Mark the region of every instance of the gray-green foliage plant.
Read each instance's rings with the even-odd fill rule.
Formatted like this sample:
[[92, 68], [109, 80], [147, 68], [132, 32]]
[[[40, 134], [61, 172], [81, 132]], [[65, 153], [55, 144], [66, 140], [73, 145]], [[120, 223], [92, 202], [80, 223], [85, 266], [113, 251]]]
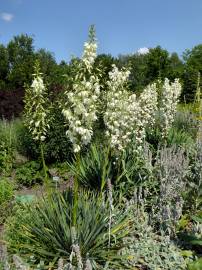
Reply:
[[136, 268], [131, 269], [135, 269], [166, 270], [177, 269], [175, 270], [187, 269], [187, 262], [181, 254], [181, 251], [175, 244], [168, 236], [164, 236], [154, 232], [154, 231], [150, 224], [149, 216], [144, 210], [144, 204], [142, 207], [138, 208], [134, 206], [133, 234], [130, 238], [126, 238], [127, 246], [126, 252], [130, 253], [130, 260], [128, 260], [128, 264]]
[[195, 213], [196, 211], [201, 209], [202, 205], [202, 142], [198, 141], [194, 146], [191, 153], [190, 154], [190, 167], [189, 180], [187, 184], [186, 191], [184, 195], [184, 199], [186, 200], [185, 210], [187, 210], [191, 212], [191, 213]]
[[161, 230], [170, 235], [175, 233], [175, 227], [182, 214], [183, 206], [184, 205], [183, 194], [186, 188], [187, 179], [189, 171], [189, 159], [186, 155], [184, 149], [177, 147], [175, 145], [169, 148], [164, 147], [158, 151], [155, 164], [156, 175], [158, 179], [159, 183], [159, 191], [156, 205], [153, 206], [154, 217], [157, 218]]
[[127, 211], [123, 212], [116, 204], [113, 210], [113, 221], [110, 228], [110, 245], [109, 242], [109, 211], [108, 202], [103, 200], [99, 194], [94, 194], [87, 192], [80, 192], [77, 198], [76, 224], [73, 227], [74, 195], [72, 191], [66, 191], [63, 195], [59, 193], [54, 193], [42, 199], [35, 204], [20, 212], [16, 212], [16, 216], [11, 217], [7, 224], [7, 238], [9, 250], [18, 254], [28, 261], [30, 260], [30, 254], [32, 254], [36, 264], [42, 259], [46, 265], [59, 259], [62, 258], [73, 265], [78, 267], [79, 262], [85, 265], [88, 259], [94, 269], [103, 269], [107, 261], [109, 266], [118, 269], [126, 269], [123, 264], [123, 256], [119, 255], [119, 251], [124, 247], [123, 238], [129, 234], [130, 230], [130, 216]]

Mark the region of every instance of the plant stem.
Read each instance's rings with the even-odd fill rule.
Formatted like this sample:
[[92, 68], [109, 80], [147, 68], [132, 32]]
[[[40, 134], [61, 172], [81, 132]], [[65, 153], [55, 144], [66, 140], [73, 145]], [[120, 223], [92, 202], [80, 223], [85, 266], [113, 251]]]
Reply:
[[45, 163], [44, 152], [43, 145], [44, 144], [40, 143], [41, 156], [43, 168], [45, 180], [45, 184], [48, 185], [48, 179], [47, 168]]
[[73, 205], [74, 203], [73, 208], [73, 225], [75, 228], [76, 224], [77, 215], [78, 201], [78, 175], [79, 169], [80, 159], [80, 155], [81, 154], [77, 153], [76, 158], [77, 168], [77, 172], [75, 176], [74, 183], [74, 190]]
[[107, 178], [109, 175], [108, 176], [109, 172], [109, 166], [110, 152], [110, 148], [108, 145], [105, 157], [104, 165], [103, 170], [101, 181], [101, 194], [106, 184]]

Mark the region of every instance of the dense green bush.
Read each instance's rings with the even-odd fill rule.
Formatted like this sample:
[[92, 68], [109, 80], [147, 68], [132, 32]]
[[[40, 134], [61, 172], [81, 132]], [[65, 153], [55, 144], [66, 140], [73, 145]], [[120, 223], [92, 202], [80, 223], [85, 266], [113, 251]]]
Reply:
[[[56, 103], [54, 107], [51, 110], [51, 119], [49, 124], [50, 128], [48, 132], [47, 137], [44, 143], [44, 155], [47, 163], [61, 162], [65, 161], [71, 157], [71, 146], [67, 136], [66, 135], [66, 129], [64, 123], [64, 118], [62, 114], [58, 104]], [[40, 159], [40, 153], [39, 144], [35, 141], [33, 139], [27, 127], [23, 126], [19, 132], [18, 141], [19, 141], [18, 150], [20, 153], [32, 159]]]
[[30, 161], [24, 164], [23, 164], [16, 168], [16, 180], [19, 185], [30, 186], [37, 183], [42, 183], [43, 181], [43, 175], [41, 172], [41, 165], [38, 163], [34, 161]]

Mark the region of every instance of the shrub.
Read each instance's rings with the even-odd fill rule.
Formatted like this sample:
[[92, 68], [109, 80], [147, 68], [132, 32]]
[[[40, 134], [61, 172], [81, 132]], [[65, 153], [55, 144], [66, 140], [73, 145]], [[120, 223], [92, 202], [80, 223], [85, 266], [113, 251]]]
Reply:
[[[61, 112], [57, 102], [56, 105], [52, 108], [50, 113], [51, 115], [50, 124], [49, 122], [50, 128], [47, 134], [47, 137], [44, 143], [44, 153], [45, 159], [47, 163], [63, 162], [71, 158], [71, 146], [69, 140], [66, 135], [66, 129], [64, 125], [64, 117]], [[39, 159], [40, 155], [40, 151], [39, 146], [33, 139], [27, 127], [23, 126], [19, 132], [18, 140], [19, 142], [18, 151], [22, 154], [32, 159]]]
[[31, 253], [36, 263], [39, 263], [40, 259], [44, 261], [45, 265], [50, 262], [57, 261], [60, 257], [75, 266], [82, 262], [84, 266], [87, 261], [91, 263], [92, 269], [103, 269], [108, 262], [108, 267], [118, 269], [126, 269], [123, 264], [123, 256], [119, 255], [119, 251], [124, 247], [123, 238], [130, 233], [130, 219], [127, 211], [124, 213], [120, 210], [118, 205], [115, 206], [113, 212], [113, 221], [111, 225], [109, 234], [109, 210], [108, 203], [103, 201], [99, 195], [85, 192], [81, 192], [78, 197], [77, 203], [76, 220], [75, 225], [73, 222], [73, 217], [75, 197], [71, 191], [67, 191], [63, 195], [58, 193], [54, 193], [46, 198], [44, 198], [34, 205], [30, 206], [26, 209], [26, 215], [18, 212], [16, 217], [12, 217], [7, 226], [7, 235], [8, 247], [11, 252], [16, 252], [29, 261]]
[[40, 164], [34, 161], [30, 161], [20, 166], [16, 169], [16, 180], [18, 184], [26, 186], [31, 186], [36, 183], [42, 183], [43, 181], [43, 177], [41, 173], [41, 168]]
[[47, 135], [47, 138], [45, 142], [45, 147], [44, 151], [46, 161], [50, 163], [57, 162], [63, 162], [71, 158], [72, 154], [72, 147], [70, 142], [66, 134], [66, 128], [64, 124], [64, 117], [59, 107], [59, 104], [56, 102], [55, 106], [52, 108], [51, 113], [52, 117], [50, 123], [50, 129]]

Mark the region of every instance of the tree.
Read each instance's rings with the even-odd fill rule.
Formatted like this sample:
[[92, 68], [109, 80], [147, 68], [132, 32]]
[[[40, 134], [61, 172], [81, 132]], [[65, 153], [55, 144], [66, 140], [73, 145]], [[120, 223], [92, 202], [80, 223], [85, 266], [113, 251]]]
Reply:
[[59, 76], [58, 71], [58, 66], [54, 56], [51, 52], [44, 49], [41, 49], [37, 51], [35, 55], [36, 59], [39, 61], [41, 69], [41, 71], [44, 75], [44, 79], [46, 82], [47, 83], [51, 85], [51, 86], [58, 83], [57, 77]]
[[169, 55], [168, 51], [163, 49], [159, 46], [155, 47], [157, 48], [152, 48], [150, 49], [148, 54], [147, 55], [147, 68], [146, 77], [147, 77], [149, 82], [153, 81], [159, 78], [159, 79], [163, 79], [166, 78], [169, 72], [170, 66], [170, 62]]
[[113, 57], [109, 54], [101, 54], [96, 57], [94, 65], [95, 73], [100, 75], [100, 83], [104, 89], [106, 85], [106, 81], [107, 81], [109, 77], [108, 76], [109, 73], [112, 69], [112, 65], [116, 63], [116, 61], [114, 57]]
[[6, 47], [2, 45], [0, 45], [0, 89], [5, 89], [6, 85], [7, 77], [9, 72], [9, 68], [8, 53]]
[[177, 53], [175, 52], [171, 54], [170, 59], [170, 63], [169, 74], [168, 78], [173, 81], [176, 78], [181, 78], [182, 76], [184, 67], [183, 62], [179, 57]]
[[118, 59], [120, 63], [119, 65], [123, 67], [124, 66], [129, 66], [130, 72], [129, 80], [130, 82], [129, 88], [130, 86], [131, 91], [135, 92], [139, 92], [142, 91], [145, 86], [149, 83], [148, 79], [146, 75], [147, 71], [147, 54], [140, 54], [136, 53], [132, 55], [123, 56], [119, 56], [119, 59]]
[[9, 42], [7, 47], [9, 63], [9, 71], [8, 80], [11, 86], [15, 87], [23, 87], [25, 83], [30, 83], [32, 78], [33, 69], [34, 63], [34, 53], [33, 38], [22, 34], [23, 35], [16, 36]]
[[[184, 64], [185, 66], [184, 71], [182, 77], [184, 86], [183, 89], [183, 96], [185, 97], [187, 101], [193, 101], [195, 94], [197, 86], [198, 73], [202, 74], [202, 44], [200, 44], [196, 46], [191, 50], [186, 50], [183, 55]], [[200, 79], [200, 87], [202, 87], [202, 83]]]

